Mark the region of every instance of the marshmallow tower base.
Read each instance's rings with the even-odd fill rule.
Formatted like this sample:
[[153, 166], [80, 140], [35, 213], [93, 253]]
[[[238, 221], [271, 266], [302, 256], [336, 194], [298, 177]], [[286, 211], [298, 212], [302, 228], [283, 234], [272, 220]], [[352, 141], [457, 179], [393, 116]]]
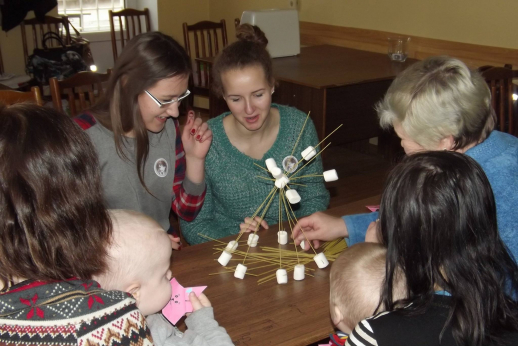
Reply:
[[245, 274], [247, 270], [247, 267], [242, 264], [238, 264], [235, 271], [234, 276], [235, 277], [240, 279], [244, 279]]
[[251, 233], [248, 238], [247, 243], [250, 247], [256, 247], [258, 242], [259, 236], [257, 234]]
[[226, 251], [223, 251], [218, 259], [218, 261], [222, 266], [226, 266], [232, 257], [232, 254], [230, 253], [225, 250]]
[[302, 151], [301, 155], [304, 160], [309, 160], [316, 155], [316, 151], [314, 147], [310, 146], [309, 146], [303, 151]]
[[313, 259], [319, 268], [322, 268], [320, 269], [327, 267], [329, 264], [329, 262], [326, 257], [324, 253], [322, 252], [313, 257]]
[[227, 245], [225, 249], [225, 251], [231, 252], [235, 251], [238, 245], [238, 243], [237, 242], [233, 240], [234, 241], [230, 241]]
[[304, 280], [305, 276], [305, 266], [302, 264], [297, 264], [294, 268], [294, 280], [301, 281], [299, 280]]
[[267, 169], [271, 172], [273, 168], [278, 168], [276, 163], [274, 159], [272, 158], [268, 158], [265, 162]]
[[287, 271], [284, 269], [278, 269], [276, 272], [276, 276], [278, 284], [286, 284], [288, 281]]
[[327, 182], [335, 181], [338, 180], [338, 177], [337, 173], [335, 169], [331, 169], [333, 170], [324, 171], [323, 174], [324, 180]]
[[286, 196], [290, 203], [291, 204], [295, 204], [300, 202], [301, 198], [297, 191], [293, 189], [289, 189], [291, 190], [286, 191]]
[[276, 187], [280, 189], [284, 188], [289, 182], [289, 180], [286, 175], [282, 174], [282, 176], [281, 177], [276, 179], [275, 184]]
[[278, 243], [282, 245], [286, 245], [288, 242], [288, 233], [286, 231], [282, 230], [281, 229], [278, 233]]

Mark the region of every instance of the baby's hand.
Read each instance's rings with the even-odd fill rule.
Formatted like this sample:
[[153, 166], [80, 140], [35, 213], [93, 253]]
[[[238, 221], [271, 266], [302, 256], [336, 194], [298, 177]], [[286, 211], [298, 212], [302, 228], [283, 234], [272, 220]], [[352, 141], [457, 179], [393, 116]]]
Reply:
[[190, 292], [192, 293], [189, 293], [189, 299], [192, 305], [193, 309], [193, 311], [196, 311], [203, 308], [204, 307], [211, 307], [211, 304], [207, 297], [202, 293], [200, 293], [197, 297], [194, 292]]

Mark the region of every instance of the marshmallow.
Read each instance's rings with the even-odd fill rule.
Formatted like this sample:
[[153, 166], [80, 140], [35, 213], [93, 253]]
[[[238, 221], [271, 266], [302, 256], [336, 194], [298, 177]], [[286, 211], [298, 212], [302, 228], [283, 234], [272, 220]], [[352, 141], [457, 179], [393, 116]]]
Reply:
[[327, 182], [335, 181], [338, 180], [338, 176], [336, 170], [334, 169], [326, 171], [323, 172], [324, 180]]
[[259, 236], [257, 234], [251, 233], [248, 238], [247, 243], [250, 247], [256, 247], [258, 242]]
[[223, 251], [218, 259], [218, 261], [222, 266], [226, 266], [232, 257], [232, 254], [226, 251]]
[[286, 231], [282, 230], [281, 229], [278, 233], [278, 243], [282, 245], [284, 245], [288, 243], [288, 233]]
[[300, 244], [300, 247], [303, 248], [301, 249], [305, 251], [305, 242], [303, 239]]
[[233, 240], [234, 241], [230, 241], [227, 246], [226, 245], [225, 251], [231, 252], [235, 251], [238, 245], [238, 243], [237, 242]]
[[284, 188], [289, 182], [289, 180], [286, 175], [282, 174], [282, 176], [281, 177], [276, 179], [275, 184], [276, 187], [280, 189]]
[[271, 172], [273, 168], [278, 168], [276, 163], [274, 159], [272, 158], [268, 158], [265, 162], [266, 165], [268, 170]]
[[235, 277], [241, 279], [243, 279], [247, 270], [247, 267], [242, 264], [238, 264], [235, 271], [234, 276]]
[[304, 280], [305, 276], [305, 266], [302, 264], [296, 264], [294, 268], [294, 280], [301, 281], [299, 280]]
[[291, 204], [295, 204], [300, 202], [301, 198], [297, 191], [293, 189], [289, 189], [291, 190], [286, 191], [286, 196], [289, 201]]
[[314, 147], [310, 146], [309, 146], [303, 151], [302, 151], [301, 155], [304, 160], [309, 160], [316, 155], [316, 151]]
[[321, 268], [321, 269], [326, 267], [330, 264], [329, 263], [324, 253], [322, 252], [313, 257], [313, 259], [319, 268]]
[[276, 271], [276, 275], [278, 284], [285, 284], [288, 282], [288, 278], [286, 269], [279, 269]]
[[273, 167], [270, 172], [271, 172], [272, 176], [276, 179], [277, 179], [283, 176], [283, 170], [277, 167]]

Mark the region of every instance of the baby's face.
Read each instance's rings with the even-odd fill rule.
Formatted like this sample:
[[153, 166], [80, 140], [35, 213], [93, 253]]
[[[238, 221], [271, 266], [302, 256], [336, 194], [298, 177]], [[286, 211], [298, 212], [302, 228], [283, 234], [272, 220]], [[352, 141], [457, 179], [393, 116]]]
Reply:
[[173, 276], [170, 270], [171, 244], [166, 232], [162, 231], [157, 233], [157, 239], [155, 248], [149, 252], [154, 254], [148, 258], [141, 264], [147, 267], [142, 272], [144, 273], [142, 278], [140, 290], [138, 307], [145, 316], [161, 311], [167, 304], [171, 297], [171, 289], [170, 280]]

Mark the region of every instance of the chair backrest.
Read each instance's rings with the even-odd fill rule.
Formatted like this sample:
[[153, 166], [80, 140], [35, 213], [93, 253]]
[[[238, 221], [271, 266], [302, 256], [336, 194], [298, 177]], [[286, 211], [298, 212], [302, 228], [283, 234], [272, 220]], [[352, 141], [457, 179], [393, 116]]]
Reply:
[[[202, 21], [192, 25], [188, 25], [187, 23], [183, 23], [183, 30], [185, 49], [191, 58], [210, 57], [216, 56], [219, 52], [222, 49], [228, 44], [226, 26], [225, 20], [223, 19], [219, 22]], [[198, 86], [209, 87], [209, 77], [210, 75], [207, 66], [203, 66], [203, 62], [195, 61], [193, 74], [194, 78], [194, 84]], [[193, 37], [193, 41], [190, 40], [191, 33]]]
[[[148, 8], [141, 10], [128, 8], [117, 12], [109, 11], [112, 47], [114, 60], [115, 62], [118, 56], [116, 40], [117, 40], [115, 30], [115, 20], [118, 20], [121, 45], [122, 49], [124, 48], [126, 42], [135, 36], [142, 33], [151, 31], [150, 26], [150, 17]], [[145, 30], [144, 32], [141, 20], [144, 20]]]
[[509, 64], [504, 67], [483, 66], [479, 69], [489, 86], [491, 93], [491, 102], [497, 116], [497, 129], [503, 132], [514, 134], [513, 98], [512, 100], [513, 88], [513, 82], [512, 84], [513, 74], [512, 68]]
[[12, 90], [0, 90], [0, 103], [7, 105], [11, 105], [16, 103], [27, 102], [35, 103], [40, 106], [43, 106], [44, 103], [39, 87], [35, 86], [28, 92], [24, 92]]
[[[44, 34], [48, 32], [56, 32], [62, 39], [64, 44], [66, 45], [70, 44], [71, 40], [68, 17], [64, 16], [57, 17], [51, 16], [46, 16], [43, 22], [38, 21], [36, 18], [24, 20], [21, 24], [21, 28], [23, 48], [25, 63], [28, 61], [28, 57], [32, 52], [34, 48], [42, 48], [42, 39]], [[29, 26], [32, 34], [32, 44], [29, 45], [29, 42], [27, 38], [26, 26]], [[53, 47], [58, 43], [53, 40], [50, 40], [48, 46]]]
[[[109, 70], [105, 74], [86, 71], [80, 72], [67, 79], [59, 81], [54, 77], [49, 80], [53, 104], [56, 109], [71, 116], [75, 116], [82, 111], [93, 106], [98, 99], [104, 94], [103, 83], [108, 81], [111, 71]], [[69, 113], [63, 107], [62, 97], [66, 92], [69, 108]]]

